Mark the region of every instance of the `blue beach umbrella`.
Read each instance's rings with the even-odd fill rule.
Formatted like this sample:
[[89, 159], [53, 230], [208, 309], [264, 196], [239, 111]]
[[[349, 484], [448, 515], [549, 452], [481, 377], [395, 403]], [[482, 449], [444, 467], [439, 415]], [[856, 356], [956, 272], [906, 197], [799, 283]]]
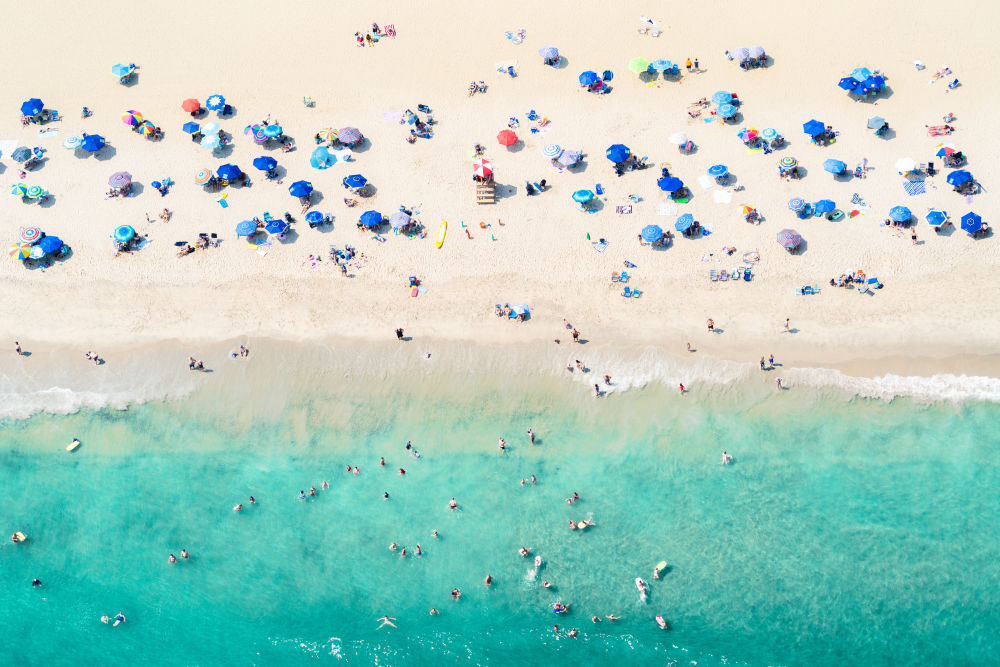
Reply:
[[626, 162], [631, 154], [630, 148], [622, 144], [615, 144], [606, 149], [606, 155], [609, 160], [616, 164]]
[[325, 169], [332, 165], [336, 161], [334, 157], [325, 146], [318, 146], [313, 152], [310, 158], [310, 165], [317, 169]]
[[663, 237], [663, 232], [662, 228], [656, 225], [648, 225], [642, 229], [640, 234], [643, 240], [651, 243], [659, 240]]
[[926, 221], [932, 226], [939, 226], [947, 220], [947, 213], [939, 210], [931, 210], [925, 217]]
[[44, 253], [50, 253], [58, 251], [62, 247], [63, 243], [57, 236], [45, 236], [36, 244], [41, 248]]
[[789, 200], [788, 205], [789, 209], [795, 212], [798, 212], [804, 209], [806, 203], [804, 199], [799, 197], [796, 197]]
[[885, 79], [881, 76], [872, 76], [862, 82], [862, 84], [868, 91], [881, 91], [885, 85]]
[[283, 133], [283, 128], [279, 125], [271, 124], [264, 127], [263, 131], [266, 137], [270, 138], [274, 138], [279, 136]]
[[342, 182], [345, 187], [352, 188], [363, 188], [368, 181], [362, 174], [352, 174], [343, 178]]
[[693, 225], [694, 221], [693, 215], [689, 213], [679, 216], [675, 223], [675, 229], [680, 232], [685, 232]]
[[593, 84], [597, 82], [600, 78], [596, 72], [590, 71], [585, 71], [579, 75], [579, 82], [581, 86], [588, 86]]
[[575, 202], [582, 204], [591, 201], [596, 195], [591, 191], [586, 189], [582, 189], [573, 193], [572, 198]]
[[657, 184], [660, 189], [665, 192], [674, 192], [683, 187], [683, 183], [680, 178], [672, 177], [665, 177], [657, 180]]
[[296, 181], [290, 185], [289, 192], [292, 196], [301, 197], [309, 196], [313, 190], [313, 187], [311, 183], [306, 181]]
[[765, 128], [760, 135], [764, 140], [768, 141], [772, 141], [778, 137], [778, 132], [773, 128]]
[[710, 177], [720, 178], [726, 176], [728, 173], [728, 168], [724, 165], [720, 164], [716, 164], [708, 168], [707, 172]]
[[261, 171], [269, 171], [277, 166], [277, 162], [273, 157], [267, 156], [259, 156], [253, 160], [252, 165], [257, 169]]
[[727, 118], [734, 117], [738, 112], [737, 107], [729, 103], [718, 106], [717, 113], [718, 117]]
[[224, 164], [216, 170], [218, 177], [224, 180], [234, 180], [238, 179], [242, 171], [239, 167], [233, 164]]
[[312, 210], [305, 215], [305, 219], [307, 223], [314, 224], [318, 223], [322, 221], [324, 217], [322, 213], [316, 210]]
[[274, 218], [267, 222], [264, 230], [270, 234], [283, 234], [288, 228], [288, 223], [279, 218]]
[[114, 230], [113, 235], [114, 239], [119, 242], [127, 242], [135, 236], [136, 232], [130, 225], [121, 225]]
[[712, 98], [712, 102], [718, 105], [722, 105], [731, 103], [732, 99], [731, 93], [726, 91], [718, 91], [713, 94]]
[[550, 60], [554, 60], [558, 58], [559, 54], [558, 48], [551, 46], [546, 46], [539, 49], [538, 53], [543, 59]]
[[236, 225], [236, 233], [237, 237], [244, 236], [251, 236], [256, 232], [257, 226], [255, 222], [251, 220], [244, 220]]
[[825, 131], [825, 125], [823, 122], [816, 120], [811, 120], [803, 124], [803, 132], [810, 136], [816, 136]]
[[215, 111], [222, 109], [225, 105], [225, 98], [221, 95], [217, 94], [213, 94], [207, 98], [205, 105], [207, 109]]
[[872, 76], [872, 72], [868, 68], [864, 67], [858, 67], [851, 73], [850, 77], [860, 82], [864, 81]]
[[823, 166], [824, 170], [836, 175], [842, 173], [846, 170], [846, 164], [842, 161], [834, 159], [828, 159], [824, 161]]
[[128, 75], [132, 69], [128, 65], [119, 63], [112, 66], [111, 71], [113, 76], [120, 77]]
[[961, 217], [961, 228], [968, 233], [973, 233], [979, 231], [982, 227], [982, 220], [980, 216], [972, 212], [970, 212]]
[[836, 208], [836, 204], [832, 200], [824, 199], [818, 201], [814, 203], [813, 207], [816, 212], [821, 213], [828, 213], [832, 211]]
[[193, 135], [199, 132], [201, 128], [200, 124], [195, 122], [186, 122], [182, 127], [182, 131], [188, 134]]
[[220, 146], [221, 142], [220, 137], [216, 134], [210, 134], [201, 138], [200, 145], [203, 147], [210, 150], [214, 150]]
[[11, 156], [15, 161], [20, 162], [24, 162], [30, 158], [32, 154], [32, 151], [26, 147], [21, 147], [15, 148], [11, 155]]
[[842, 89], [848, 91], [852, 91], [858, 85], [859, 81], [851, 77], [844, 77], [839, 81], [837, 85]]
[[966, 183], [973, 179], [971, 172], [965, 170], [958, 170], [949, 174], [946, 180], [948, 184], [958, 186]]
[[672, 64], [671, 61], [664, 59], [656, 59], [650, 63], [650, 68], [655, 71], [659, 71], [661, 72], [672, 68]]
[[867, 124], [868, 129], [880, 129], [886, 122], [884, 118], [877, 116], [868, 119]]
[[561, 155], [562, 151], [561, 147], [557, 144], [548, 144], [543, 147], [542, 152], [543, 156], [549, 158], [553, 159], [557, 158]]
[[22, 103], [20, 110], [22, 115], [27, 116], [33, 116], [42, 112], [44, 108], [43, 102], [37, 98], [32, 98]]
[[904, 222], [910, 220], [912, 216], [910, 209], [904, 206], [896, 206], [889, 210], [889, 218], [896, 222]]
[[82, 147], [85, 151], [91, 152], [95, 152], [103, 148], [106, 142], [102, 136], [94, 134], [96, 135], [89, 135], [83, 140]]
[[383, 215], [379, 212], [372, 209], [361, 214], [360, 219], [361, 224], [367, 227], [377, 227], [383, 222]]

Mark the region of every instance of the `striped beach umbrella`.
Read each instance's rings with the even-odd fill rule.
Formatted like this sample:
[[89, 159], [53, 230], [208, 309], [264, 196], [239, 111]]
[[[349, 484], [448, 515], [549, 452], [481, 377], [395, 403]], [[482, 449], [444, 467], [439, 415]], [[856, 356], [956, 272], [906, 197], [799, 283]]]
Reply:
[[790, 156], [781, 158], [779, 162], [779, 166], [783, 169], [791, 169], [797, 166], [797, 159], [793, 157]]
[[561, 147], [557, 144], [548, 144], [543, 147], [542, 152], [543, 156], [553, 159], [557, 158], [562, 152]]
[[473, 162], [474, 170], [474, 175], [481, 178], [485, 178], [493, 174], [493, 168], [492, 163], [484, 158], [480, 158]]
[[272, 124], [264, 127], [263, 130], [264, 134], [269, 138], [275, 138], [281, 135], [283, 131], [282, 127], [279, 125]]
[[360, 130], [354, 127], [345, 127], [339, 129], [338, 138], [340, 142], [346, 145], [352, 145], [362, 140], [363, 136]]
[[201, 138], [200, 145], [203, 147], [210, 150], [214, 150], [220, 146], [221, 142], [220, 138], [215, 134], [210, 134]]
[[11, 194], [15, 196], [24, 197], [28, 194], [27, 193], [28, 187], [21, 183], [17, 183], [12, 186], [11, 190]]
[[32, 152], [28, 147], [21, 146], [14, 149], [11, 154], [11, 158], [18, 162], [25, 162], [32, 156]]
[[42, 235], [40, 228], [36, 227], [21, 227], [19, 234], [20, 243], [33, 244], [39, 241]]
[[210, 169], [202, 168], [197, 173], [195, 177], [195, 183], [198, 185], [203, 185], [209, 182], [213, 174]]
[[320, 130], [317, 134], [321, 141], [332, 141], [336, 139], [338, 135], [338, 132], [335, 128], [327, 127]]
[[254, 141], [257, 143], [263, 143], [267, 141], [268, 137], [263, 127], [258, 127], [254, 132]]
[[126, 242], [132, 239], [136, 233], [133, 227], [126, 225], [121, 225], [114, 230], [113, 237], [117, 242]]
[[39, 199], [45, 194], [45, 190], [40, 186], [35, 185], [28, 188], [26, 195], [29, 199]]
[[27, 259], [30, 255], [32, 246], [30, 244], [20, 243], [10, 245], [8, 252], [10, 256], [16, 259]]
[[411, 219], [410, 215], [402, 211], [397, 211], [392, 214], [389, 219], [389, 222], [393, 229], [398, 229], [406, 225]]
[[213, 94], [207, 98], [205, 106], [210, 110], [217, 111], [221, 109], [225, 106], [225, 98], [221, 95], [217, 94]]
[[128, 172], [120, 171], [122, 172], [117, 172], [111, 175], [108, 182], [111, 187], [116, 188], [121, 188], [131, 184], [131, 176]]
[[81, 146], [83, 141], [81, 137], [73, 135], [66, 138], [63, 142], [63, 147], [67, 149], [75, 149]]
[[786, 249], [791, 250], [798, 247], [802, 241], [802, 237], [795, 230], [785, 229], [778, 232], [777, 237], [778, 244]]
[[778, 132], [773, 128], [765, 128], [760, 135], [764, 140], [771, 141], [778, 137]]
[[798, 212], [804, 209], [806, 203], [804, 199], [800, 197], [796, 197], [789, 200], [788, 204], [788, 208], [794, 212]]
[[257, 130], [261, 127], [260, 124], [250, 124], [244, 128], [244, 134], [251, 136], [255, 134]]
[[143, 118], [140, 112], [133, 110], [128, 110], [122, 117], [122, 121], [126, 124], [132, 126], [138, 125], [143, 122]]

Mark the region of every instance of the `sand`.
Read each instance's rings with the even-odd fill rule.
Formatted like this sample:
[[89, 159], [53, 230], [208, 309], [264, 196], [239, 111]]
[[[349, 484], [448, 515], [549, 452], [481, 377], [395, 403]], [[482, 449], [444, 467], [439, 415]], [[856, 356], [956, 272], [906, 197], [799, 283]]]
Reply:
[[[680, 353], [689, 341], [701, 355], [753, 364], [761, 352], [870, 375], [880, 370], [984, 374], [998, 350], [998, 314], [989, 304], [1000, 278], [996, 238], [973, 240], [964, 233], [936, 236], [922, 219], [929, 207], [947, 209], [954, 221], [971, 209], [993, 224], [995, 120], [991, 30], [998, 9], [984, 2], [954, 13], [926, 1], [879, 7], [851, 0], [831, 11], [818, 4], [780, 2], [748, 12], [720, 1], [672, 6], [658, 39], [636, 32], [645, 4], [507, 2], [496, 6], [400, 6], [382, 2], [347, 8], [319, 2], [212, 7], [185, 1], [157, 8], [157, 19], [138, 20], [131, 12], [97, 12], [88, 6], [41, 2], [19, 9], [20, 23], [46, 36], [27, 64], [17, 38], [0, 46], [10, 66], [0, 102], [7, 115], [0, 138], [48, 148], [48, 161], [24, 180], [53, 193], [47, 207], [7, 198], [3, 223], [12, 242], [20, 225], [36, 225], [70, 244], [73, 256], [43, 272], [10, 260], [0, 263], [0, 296], [6, 306], [0, 336], [37, 351], [56, 343], [85, 352], [173, 339], [186, 342], [260, 338], [389, 340], [398, 325], [418, 342], [453, 340], [554, 346], [564, 316], [600, 345], [647, 345]], [[637, 233], [648, 223], [672, 229], [675, 216], [659, 216], [658, 167], [615, 177], [603, 150], [618, 141], [685, 180], [695, 195], [679, 208], [715, 229], [710, 237], [678, 240], [664, 252], [637, 245]], [[183, 98], [224, 94], [237, 113], [218, 122], [235, 137], [232, 151], [215, 157], [181, 132]], [[318, 128], [358, 126], [369, 140], [350, 163], [319, 172], [307, 164]], [[299, 219], [292, 241], [258, 255], [233, 233], [240, 219], [287, 210]], [[415, 207], [430, 233], [419, 241], [388, 234], [384, 244], [355, 228], [359, 213], [371, 207], [389, 215], [402, 204]], [[969, 155], [969, 168], [986, 189], [969, 205], [947, 185], [936, 145], [951, 140]], [[786, 207], [789, 197], [830, 198], [846, 210], [856, 191], [872, 208], [850, 221], [797, 220]], [[698, 56], [703, 72], [648, 87], [625, 67], [634, 56], [678, 60]], [[231, 188], [226, 210], [192, 181], [197, 169], [235, 162], [252, 177], [252, 188]], [[738, 92], [744, 121], [727, 126], [687, 118], [687, 104], [720, 89]], [[853, 102], [835, 83], [858, 65], [883, 69], [892, 92], [874, 104]], [[477, 140], [485, 145], [503, 195], [493, 207], [475, 205], [469, 151]], [[310, 180], [319, 194], [314, 208], [335, 215], [334, 229], [309, 230], [286, 186], [297, 179]], [[243, 135], [243, 127], [269, 114], [297, 141], [298, 151], [263, 150]], [[37, 138], [35, 126], [20, 128], [17, 107], [32, 95], [64, 114], [56, 136]], [[405, 128], [382, 117], [421, 103], [433, 108], [435, 137], [408, 145]], [[908, 197], [892, 164], [904, 155], [939, 167], [925, 194]], [[723, 205], [696, 182], [708, 165], [725, 163], [744, 188]], [[769, 155], [749, 154], [735, 134], [742, 125], [777, 128], [789, 145]], [[347, 279], [326, 259], [311, 269], [306, 258], [349, 242], [366, 258]], [[586, 152], [585, 169], [555, 175], [540, 150], [550, 142]], [[761, 254], [752, 283], [711, 283], [709, 269], [736, 267], [744, 251]], [[724, 57], [725, 49], [762, 44], [774, 62], [767, 68], [744, 72]], [[110, 143], [102, 156], [80, 158], [60, 146], [66, 135], [100, 132]], [[367, 176], [378, 192], [355, 209], [344, 206], [340, 179], [355, 171]], [[886, 284], [874, 295], [827, 287], [830, 278], [857, 268]], [[131, 224], [152, 243], [131, 255], [116, 257], [109, 236], [118, 224]], [[920, 243], [880, 226], [890, 207], [902, 204], [914, 211]], [[146, 141], [119, 120], [125, 109], [137, 109], [167, 132], [163, 142]], [[580, 91], [576, 77], [585, 69], [614, 71], [613, 93], [596, 97]], [[831, 156], [853, 166], [868, 158], [869, 177], [837, 183], [821, 166]], [[352, 35], [374, 22], [395, 24], [398, 35], [372, 47], [356, 48]], [[835, 145], [812, 147], [800, 125], [816, 117], [841, 132]], [[130, 171], [141, 192], [125, 200], [104, 198], [110, 174]], [[606, 191], [599, 213], [580, 213], [569, 195], [600, 182]], [[174, 241], [193, 242], [199, 232], [218, 232], [222, 246], [177, 259]], [[260, 154], [273, 155], [286, 172], [283, 185], [269, 183], [249, 163]], [[493, 317], [494, 303], [531, 304], [533, 319], [520, 325]], [[627, 261], [642, 298], [625, 300], [609, 276]], [[791, 256], [775, 243], [776, 232], [796, 228], [807, 241], [803, 252]], [[791, 154], [808, 172], [791, 184], [777, 178], [777, 161]], [[120, 86], [109, 70], [120, 60], [141, 65], [135, 85]], [[949, 138], [929, 137], [925, 128], [950, 111], [959, 130]], [[522, 144], [509, 151], [494, 139], [514, 115]], [[896, 133], [886, 141], [865, 128], [868, 116], [884, 115]], [[559, 70], [542, 65], [537, 49], [557, 45], [567, 61]], [[963, 84], [954, 90], [927, 80], [944, 63]], [[682, 156], [666, 137], [685, 130], [699, 150]], [[551, 121], [545, 133], [531, 134], [525, 114], [532, 109]], [[766, 216], [759, 227], [743, 223], [740, 205], [748, 203]], [[4, 155], [0, 183], [9, 189], [20, 171]], [[545, 179], [552, 187], [541, 196], [525, 197], [524, 182]], [[165, 198], [148, 185], [169, 175], [177, 183]], [[496, 74], [494, 64], [517, 61], [515, 79]], [[614, 213], [631, 193], [640, 197], [629, 216]], [[796, 296], [794, 288], [813, 283], [824, 289], [816, 296]], [[432, 242], [442, 219], [450, 224], [441, 250]], [[489, 92], [468, 97], [468, 82], [483, 79]], [[427, 291], [412, 299], [407, 283], [418, 275]], [[605, 253], [595, 253], [586, 235], [610, 241]], [[527, 37], [516, 46], [503, 33], [523, 27]], [[705, 318], [713, 316], [722, 334], [707, 334]], [[163, 206], [174, 212], [168, 225], [155, 219]], [[721, 254], [724, 245], [738, 248], [732, 259]], [[795, 333], [779, 333], [787, 316]], [[95, 114], [81, 121], [83, 104]]]

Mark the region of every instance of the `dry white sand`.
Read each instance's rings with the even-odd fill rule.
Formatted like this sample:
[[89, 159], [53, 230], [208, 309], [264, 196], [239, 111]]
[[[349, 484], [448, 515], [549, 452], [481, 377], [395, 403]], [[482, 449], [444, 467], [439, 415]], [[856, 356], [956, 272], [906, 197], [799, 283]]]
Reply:
[[[552, 342], [566, 316], [594, 341], [655, 344], [678, 351], [690, 340], [701, 353], [753, 362], [763, 350], [818, 363], [891, 356], [903, 372], [914, 357], [997, 353], [998, 240], [935, 235], [922, 219], [928, 207], [944, 208], [955, 221], [970, 209], [995, 224], [996, 153], [994, 4], [975, 1], [960, 11], [944, 11], [937, 3], [776, 2], [750, 8], [720, 1], [671, 4], [670, 15], [652, 13], [664, 30], [658, 38], [637, 34], [638, 15], [654, 11], [644, 4], [506, 2], [498, 5], [298, 2], [213, 5], [185, 0], [155, 7], [155, 18], [62, 2], [38, 2], [18, 8], [17, 32], [0, 45], [7, 66], [0, 105], [7, 112], [0, 138], [48, 148], [48, 161], [23, 182], [47, 187], [54, 199], [46, 208], [7, 196], [1, 215], [11, 243], [21, 225], [36, 225], [72, 245], [73, 257], [43, 272], [10, 260], [0, 263], [4, 309], [0, 339], [18, 339], [29, 348], [60, 341], [85, 349], [170, 338], [219, 340], [236, 336], [387, 338], [398, 325], [417, 338]], [[614, 176], [603, 150], [620, 141], [690, 184], [695, 198], [678, 209], [715, 228], [711, 237], [678, 240], [665, 252], [639, 246], [635, 237], [647, 223], [672, 228], [675, 217], [657, 216], [659, 168]], [[183, 98], [224, 94], [238, 112], [220, 123], [235, 139], [231, 155], [215, 157], [181, 133]], [[318, 172], [307, 164], [318, 128], [357, 125], [371, 142], [352, 163]], [[390, 215], [401, 203], [417, 207], [430, 235], [422, 241], [393, 236], [381, 244], [354, 227], [359, 213], [369, 207]], [[263, 258], [233, 234], [237, 221], [287, 209], [300, 219], [294, 244], [275, 244]], [[969, 155], [969, 168], [986, 188], [971, 207], [947, 185], [936, 145], [951, 140]], [[789, 197], [830, 198], [847, 211], [854, 191], [872, 205], [865, 215], [838, 222], [797, 220], [786, 207]], [[489, 207], [475, 205], [469, 151], [477, 140], [487, 146], [500, 182], [514, 191]], [[698, 56], [703, 73], [648, 87], [625, 67], [633, 56], [675, 60]], [[192, 181], [197, 169], [234, 161], [253, 178], [253, 187], [231, 189], [226, 210]], [[744, 121], [734, 126], [688, 119], [687, 104], [720, 89], [738, 92]], [[853, 102], [835, 83], [858, 65], [883, 69], [892, 92], [874, 104]], [[17, 122], [20, 102], [34, 95], [64, 115], [57, 137], [40, 138]], [[310, 230], [286, 187], [298, 178], [311, 181], [323, 198], [314, 208], [337, 216], [333, 230]], [[383, 114], [420, 104], [433, 107], [435, 137], [408, 145], [404, 126], [384, 121]], [[291, 153], [257, 147], [241, 130], [269, 113], [300, 146]], [[892, 164], [902, 156], [936, 163], [939, 170], [923, 195], [908, 197]], [[696, 182], [709, 165], [726, 163], [745, 189], [721, 205]], [[786, 150], [750, 155], [735, 135], [741, 126], [774, 127], [789, 139]], [[349, 242], [367, 258], [348, 280], [326, 259], [313, 271], [305, 258]], [[554, 175], [539, 150], [549, 142], [587, 152], [585, 170]], [[60, 146], [65, 136], [82, 131], [103, 134], [111, 144], [103, 156], [81, 159]], [[873, 297], [826, 286], [831, 277], [860, 268], [886, 283]], [[711, 283], [708, 269], [733, 267], [751, 249], [761, 253], [752, 283]], [[745, 72], [725, 58], [724, 50], [761, 43], [775, 60], [769, 68]], [[346, 208], [340, 179], [353, 171], [368, 176], [378, 193], [359, 208]], [[153, 242], [134, 254], [116, 258], [109, 235], [118, 224], [131, 224]], [[914, 211], [920, 244], [878, 225], [898, 203]], [[119, 120], [125, 109], [137, 109], [167, 132], [163, 142], [147, 142]], [[581, 92], [576, 77], [585, 69], [614, 71], [613, 93], [599, 97]], [[831, 156], [853, 166], [866, 157], [872, 169], [867, 179], [836, 182], [821, 166]], [[104, 199], [108, 176], [121, 169], [130, 172], [143, 191], [130, 199]], [[606, 188], [603, 211], [589, 215], [577, 211], [570, 194], [598, 183]], [[399, 37], [357, 49], [352, 35], [376, 22], [394, 23]], [[177, 259], [174, 241], [194, 241], [198, 232], [219, 232], [223, 246]], [[800, 125], [814, 117], [841, 132], [835, 145], [812, 147]], [[497, 302], [529, 303], [535, 316], [525, 325], [496, 320], [492, 311]], [[287, 171], [283, 186], [267, 182], [249, 163], [260, 154], [272, 154]], [[639, 266], [630, 272], [642, 298], [625, 300], [609, 278], [628, 259]], [[791, 256], [775, 243], [775, 233], [786, 226], [797, 229], [808, 242], [804, 252]], [[512, 115], [520, 118], [522, 145], [507, 151], [494, 139]], [[779, 181], [776, 162], [790, 154], [809, 172], [801, 182]], [[109, 71], [120, 60], [141, 65], [136, 85], [120, 86]], [[952, 111], [958, 131], [945, 139], [929, 137], [924, 129]], [[536, 50], [551, 43], [568, 61], [561, 70], [543, 66]], [[865, 124], [870, 115], [885, 116], [895, 133], [889, 141], [875, 137]], [[955, 91], [927, 80], [945, 63], [963, 83]], [[685, 130], [699, 147], [695, 155], [681, 155], [666, 137]], [[525, 113], [532, 108], [552, 121], [546, 134], [530, 134]], [[757, 206], [767, 219], [757, 227], [741, 221], [741, 204]], [[0, 183], [7, 189], [19, 180], [15, 164], [4, 155]], [[545, 178], [552, 187], [541, 196], [525, 197], [524, 182]], [[163, 199], [148, 183], [169, 175], [177, 183]], [[949, 370], [975, 373], [982, 357], [966, 356]], [[439, 251], [432, 242], [441, 219], [450, 221], [447, 241]], [[517, 60], [516, 79], [496, 75], [495, 63]], [[794, 287], [816, 283], [826, 288], [817, 296], [795, 296]], [[642, 198], [629, 216], [614, 213], [633, 192]], [[411, 299], [407, 276], [418, 275], [428, 291]], [[165, 206], [175, 212], [169, 224], [145, 222]], [[467, 84], [483, 78], [488, 93], [467, 97]], [[594, 252], [586, 234], [611, 242], [604, 254]], [[503, 32], [524, 27], [526, 39], [514, 46]], [[725, 333], [709, 337], [703, 324], [711, 316]], [[728, 244], [738, 252], [719, 265], [714, 261]], [[43, 44], [23, 55], [29, 32]], [[786, 316], [797, 333], [778, 334]], [[94, 110], [93, 118], [79, 119], [83, 104]], [[317, 100], [314, 109], [302, 106], [303, 94]]]

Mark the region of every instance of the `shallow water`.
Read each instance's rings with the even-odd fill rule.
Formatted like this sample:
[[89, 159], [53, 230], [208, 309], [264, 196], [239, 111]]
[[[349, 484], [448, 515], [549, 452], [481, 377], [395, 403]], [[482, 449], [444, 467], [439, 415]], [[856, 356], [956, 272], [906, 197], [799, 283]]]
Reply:
[[[834, 399], [799, 391], [733, 391], [682, 396], [659, 385], [596, 400], [580, 385], [544, 376], [520, 377], [343, 377], [314, 366], [288, 375], [206, 385], [177, 400], [4, 422], [0, 435], [0, 514], [8, 534], [19, 528], [32, 538], [26, 545], [0, 545], [0, 624], [10, 636], [30, 637], [28, 662], [54, 664], [293, 664], [310, 661], [392, 664], [610, 663], [647, 664], [986, 664], [998, 649], [997, 485], [1000, 406], [991, 403], [929, 404]], [[516, 552], [522, 545], [545, 560], [536, 581], [526, 580], [531, 563]], [[122, 609], [129, 621], [116, 629], [102, 625], [99, 617]], [[651, 583], [650, 599], [640, 603], [633, 581], [639, 575]], [[304, 503], [297, 495], [327, 479], [332, 487]], [[586, 532], [567, 530], [568, 519], [595, 521]], [[189, 549], [192, 560], [170, 565], [166, 555]], [[652, 581], [652, 567], [662, 559], [670, 566], [659, 581]], [[572, 606], [566, 618], [551, 613], [556, 598]], [[593, 625], [589, 617], [611, 613], [623, 620]], [[74, 435], [85, 443], [74, 455], [62, 450]], [[237, 514], [231, 508], [251, 495], [259, 502]], [[383, 614], [395, 617], [398, 628], [376, 628]], [[731, 467], [717, 464], [724, 448], [737, 458]], [[405, 559], [387, 549], [393, 540], [409, 549]], [[419, 461], [403, 449], [408, 439], [421, 451]], [[672, 625], [666, 633], [653, 623], [659, 613]], [[529, 426], [539, 435], [533, 448], [524, 435]], [[498, 436], [508, 439], [508, 454], [498, 454]], [[449, 599], [453, 586], [464, 592], [460, 603]], [[564, 500], [575, 490], [581, 499], [571, 507]], [[564, 634], [570, 626], [581, 629], [576, 641]], [[539, 484], [519, 485], [532, 473]]]

